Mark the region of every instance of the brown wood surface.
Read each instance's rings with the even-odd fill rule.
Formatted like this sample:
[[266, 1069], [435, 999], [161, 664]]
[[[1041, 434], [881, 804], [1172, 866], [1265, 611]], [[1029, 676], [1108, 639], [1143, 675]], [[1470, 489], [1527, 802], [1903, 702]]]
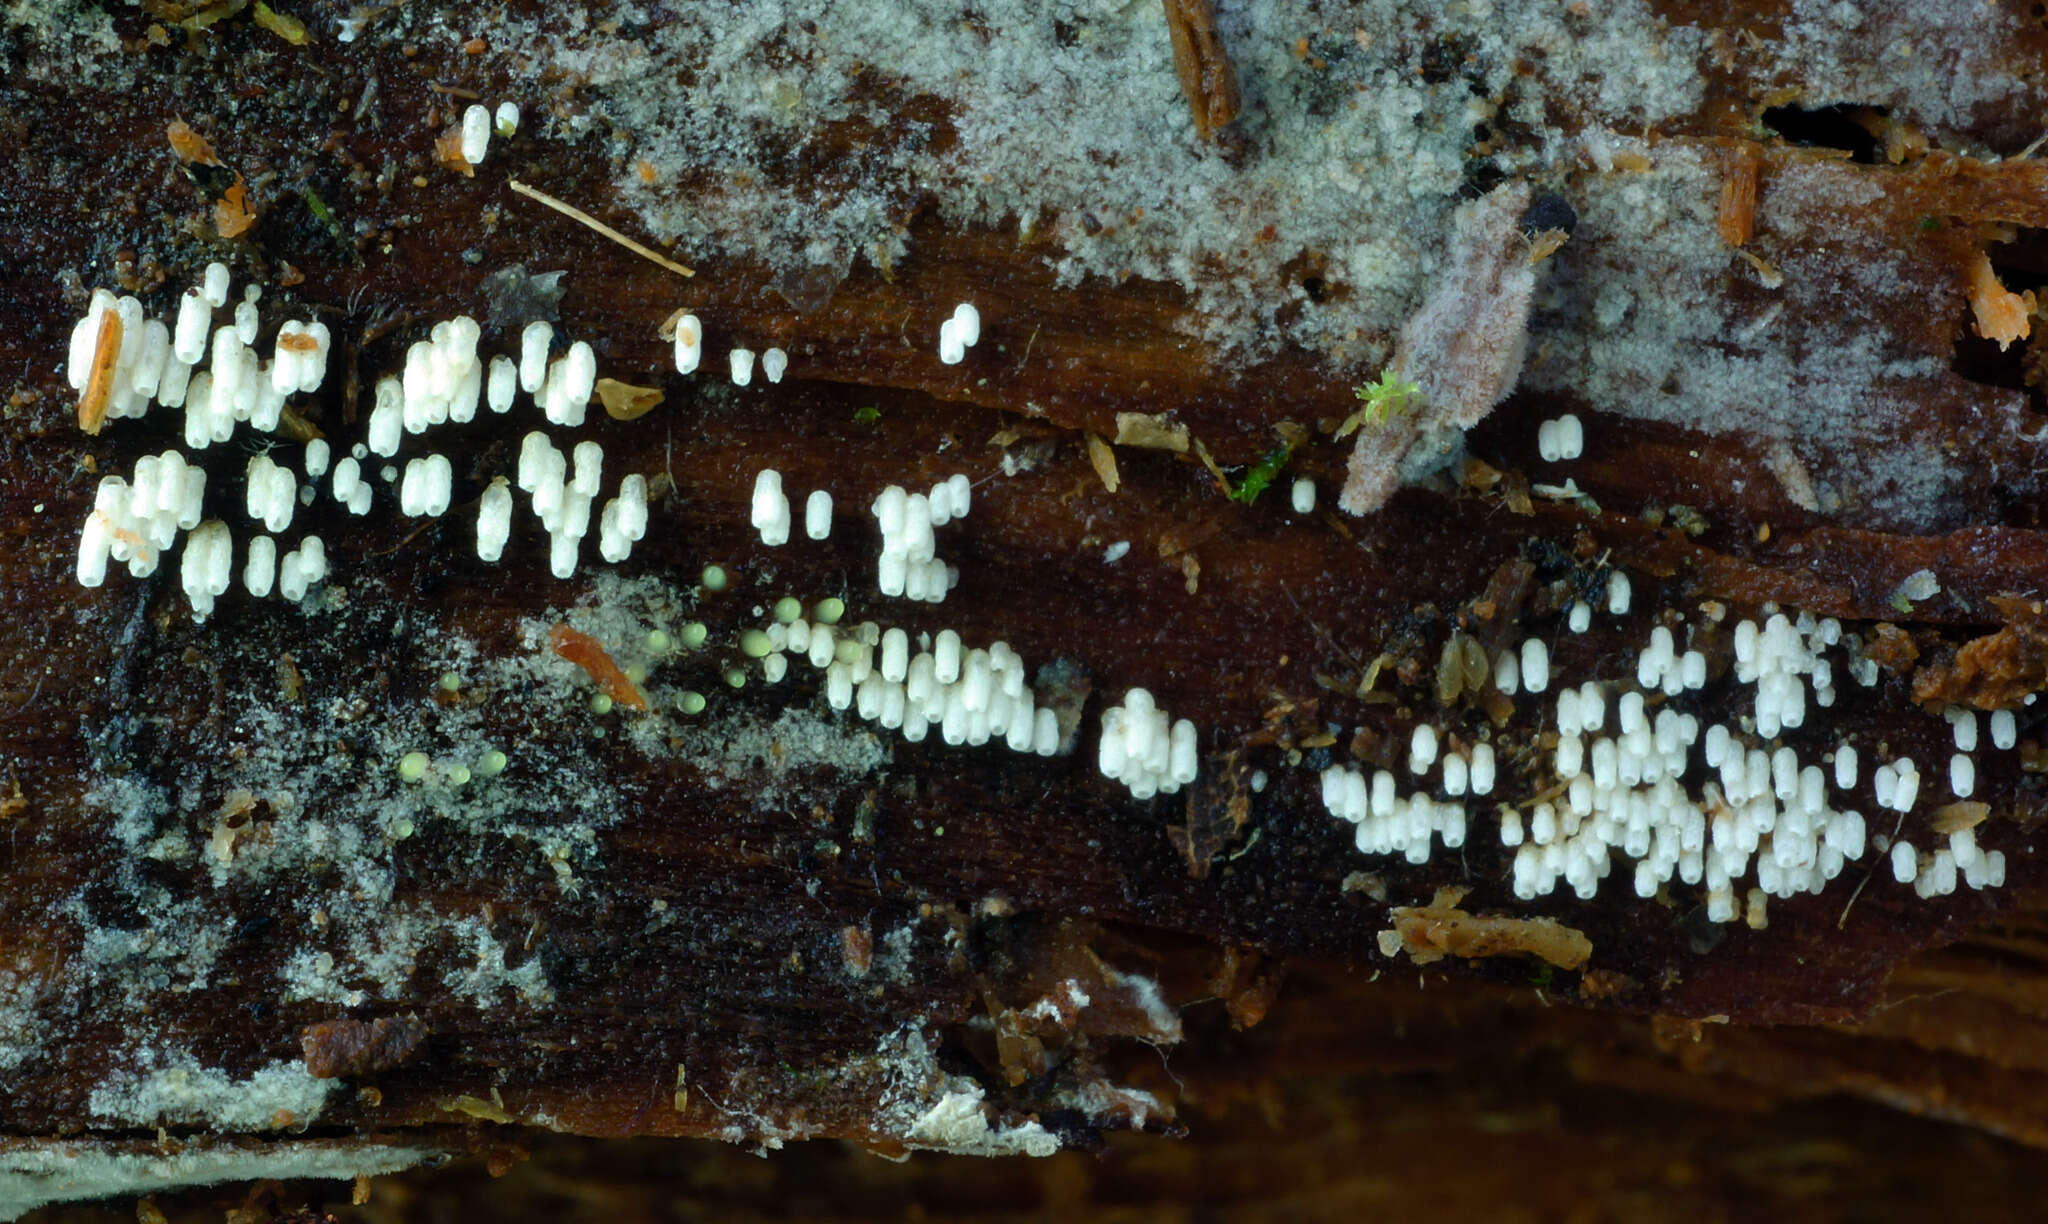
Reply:
[[[31, 1052], [0, 1076], [0, 1140], [9, 1145], [405, 1142], [488, 1158], [378, 1181], [360, 1219], [656, 1217], [894, 1216], [901, 1202], [971, 1219], [1085, 1208], [1135, 1220], [1217, 1209], [1328, 1218], [1378, 1210], [1740, 1220], [1775, 1213], [1998, 1218], [2038, 1199], [2048, 1130], [2048, 879], [2033, 844], [2042, 805], [2040, 730], [2025, 716], [2022, 751], [1978, 761], [1985, 842], [2007, 852], [2007, 887], [1924, 901], [1857, 866], [1822, 895], [1772, 903], [1767, 930], [1706, 924], [1695, 889], [1638, 902], [1620, 872], [1593, 901], [1514, 902], [1492, 824], [1425, 866], [1361, 858], [1318, 799], [1323, 763], [1395, 763], [1418, 717], [1477, 734], [1478, 709], [1440, 710], [1430, 681], [1444, 637], [1463, 624], [1494, 645], [1520, 635], [1473, 610], [1504, 563], [1536, 563], [1526, 623], [1547, 625], [1608, 560], [1634, 574], [1636, 615], [1555, 643], [1559, 670], [1618, 675], [1655, 610], [1782, 605], [1910, 633], [1927, 663], [2005, 623], [1994, 596], [2044, 593], [2039, 392], [1963, 324], [1963, 260], [1997, 238], [2007, 273], [2038, 255], [2048, 166], [1940, 150], [1885, 168], [1772, 137], [1759, 143], [1762, 193], [1792, 168], [1882, 182], [1878, 201], [1812, 216], [1839, 236], [1807, 269], [1884, 258], [1902, 269], [1886, 300], [1802, 290], [1815, 335], [1870, 334], [1943, 372], [1883, 390], [1886, 419], [1948, 439], [1957, 491], [1926, 524], [1803, 510], [1760, 467], [1766, 446], [1747, 435], [1598, 415], [1569, 396], [1516, 393], [1467, 438], [1500, 487], [1413, 487], [1366, 519], [1332, 510], [1349, 447], [1327, 437], [1373, 370], [1332, 375], [1327, 355], [1285, 347], [1247, 362], [1190, 337], [1191, 296], [1159, 281], [1065, 286], [1015, 227], [960, 228], [912, 206], [905, 264], [856, 263], [823, 301], [795, 311], [768, 267], [674, 250], [698, 275], [687, 282], [507, 190], [510, 173], [632, 231], [602, 144], [523, 133], [469, 178], [436, 164], [430, 142], [461, 110], [437, 83], [572, 111], [577, 84], [438, 37], [337, 45], [324, 10], [307, 45], [287, 48], [244, 16], [151, 47], [149, 14], [121, 12], [122, 89], [25, 72], [46, 49], [15, 33], [0, 94], [0, 281], [0, 662], [0, 994]], [[631, 423], [590, 415], [608, 467], [672, 481], [624, 575], [683, 593], [715, 562], [736, 584], [679, 612], [710, 627], [711, 645], [659, 674], [714, 703], [694, 724], [668, 709], [654, 734], [509, 679], [535, 650], [520, 626], [595, 605], [594, 565], [557, 584], [525, 512], [502, 567], [474, 560], [468, 516], [489, 477], [511, 468], [533, 407], [435, 437], [456, 469], [456, 511], [436, 521], [344, 514], [324, 496], [298, 523], [325, 535], [343, 601], [315, 615], [230, 592], [204, 626], [187, 617], [174, 566], [86, 591], [73, 580], [76, 538], [98, 479], [179, 441], [177, 413], [81, 434], [60, 364], [92, 287], [135, 290], [160, 318], [211, 258], [265, 284], [264, 320], [320, 316], [337, 335], [327, 386], [298, 406], [341, 450], [360, 435], [371, 387], [438, 318], [477, 314], [492, 352], [517, 344], [484, 310], [484, 278], [508, 265], [567, 270], [559, 328], [596, 346], [602, 374], [664, 390], [666, 403]], [[879, 768], [720, 764], [704, 745], [763, 735], [789, 706], [832, 720], [807, 665], [777, 689], [721, 683], [755, 604], [844, 594], [850, 616], [1008, 642], [1031, 662], [1070, 661], [1093, 685], [1077, 752], [1048, 761], [890, 737]], [[189, 1051], [233, 1082], [299, 1059], [308, 1025], [404, 1019], [426, 1036], [382, 1047], [305, 1119], [253, 1127], [108, 1125], [92, 1100], [152, 1047]], [[976, 479], [974, 514], [941, 545], [963, 582], [936, 610], [877, 601], [865, 499], [844, 494], [832, 539], [764, 550], [744, 519], [754, 471], [768, 464], [792, 491]], [[894, 1155], [946, 1076], [978, 1083], [999, 1129], [1037, 1122], [1073, 1149], [1047, 1162], [881, 1164], [821, 1143], [758, 1164], [645, 1136], [846, 1140]], [[1426, 904], [1442, 885], [1468, 887], [1467, 910], [1554, 917], [1592, 940], [1585, 972], [1508, 958], [1413, 965], [1378, 949], [1390, 906]], [[258, 767], [314, 783], [293, 795], [302, 822], [359, 830], [391, 893], [371, 898], [350, 862], [316, 852], [221, 874], [207, 859], [219, 809]], [[396, 743], [432, 751], [455, 716], [513, 756], [504, 785], [541, 806], [472, 818], [458, 796], [402, 843], [382, 839]], [[1140, 803], [1095, 771], [1091, 736], [1106, 695], [1137, 684], [1201, 726], [1204, 779], [1186, 796]], [[1256, 505], [1230, 502], [1195, 456], [1118, 446], [1119, 491], [1104, 490], [1084, 444], [1127, 412], [1168, 412], [1235, 474], [1270, 449], [1282, 421], [1314, 434]], [[439, 920], [395, 997], [359, 976], [360, 1005], [288, 997], [294, 956], [345, 953], [341, 929]], [[1941, 771], [1949, 729], [1914, 701], [1910, 666], [1816, 717], [1802, 743], [1848, 734]], [[1577, 407], [1592, 439], [1571, 475], [1603, 510], [1544, 500], [1517, 514], [1506, 491], [1535, 467], [1535, 422]], [[259, 224], [234, 242], [209, 229], [219, 179], [180, 166], [163, 133], [187, 119], [254, 188]], [[1715, 151], [1756, 135], [1744, 105], [1780, 83], [1731, 75], [1669, 144]], [[196, 854], [157, 860], [124, 851], [109, 799], [157, 791]], [[957, 368], [937, 364], [926, 325], [962, 299], [978, 303], [991, 336]], [[733, 343], [789, 348], [791, 380], [737, 395], [714, 368]], [[677, 377], [656, 326], [682, 304], [706, 320], [706, 371]], [[482, 938], [546, 992], [455, 990]], [[1526, 727], [1498, 730], [1505, 798], [1534, 793], [1541, 747]], [[1047, 1024], [1020, 1016], [1072, 980], [1093, 1004]], [[1901, 614], [1894, 588], [1932, 566], [1945, 594]], [[205, 455], [222, 493], [251, 453], [246, 435]], [[1287, 479], [1315, 476], [1324, 510], [1287, 514]], [[1272, 777], [1235, 829], [1227, 803], [1256, 767]], [[250, 1198], [265, 1213], [332, 1196], [332, 1184]], [[220, 933], [197, 980], [178, 958], [197, 929]], [[1705, 514], [1697, 537], [1646, 511], [1679, 502]], [[340, 243], [298, 195], [311, 184], [350, 238]], [[213, 1189], [165, 1205], [209, 1211], [245, 1192]], [[377, 123], [350, 118], [368, 75], [377, 76]], [[486, 677], [451, 698], [436, 687], [448, 668]], [[1383, 652], [1394, 663], [1366, 701], [1355, 687]], [[1005, 452], [1038, 460], [1024, 477], [997, 476]]]

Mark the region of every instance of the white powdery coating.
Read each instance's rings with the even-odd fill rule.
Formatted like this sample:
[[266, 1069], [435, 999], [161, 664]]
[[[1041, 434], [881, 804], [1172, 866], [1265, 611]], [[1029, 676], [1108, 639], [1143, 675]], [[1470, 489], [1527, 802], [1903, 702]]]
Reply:
[[470, 165], [481, 164], [486, 154], [492, 132], [492, 119], [489, 110], [481, 104], [472, 104], [464, 112], [461, 130], [461, 154]]

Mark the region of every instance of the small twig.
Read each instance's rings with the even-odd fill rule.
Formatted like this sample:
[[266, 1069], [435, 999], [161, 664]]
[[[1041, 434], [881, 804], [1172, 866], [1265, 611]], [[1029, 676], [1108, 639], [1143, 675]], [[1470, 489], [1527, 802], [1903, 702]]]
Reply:
[[683, 277], [694, 277], [694, 270], [662, 255], [641, 243], [625, 235], [566, 202], [514, 179], [508, 181], [509, 187], [516, 192], [531, 198], [595, 231], [647, 259]]

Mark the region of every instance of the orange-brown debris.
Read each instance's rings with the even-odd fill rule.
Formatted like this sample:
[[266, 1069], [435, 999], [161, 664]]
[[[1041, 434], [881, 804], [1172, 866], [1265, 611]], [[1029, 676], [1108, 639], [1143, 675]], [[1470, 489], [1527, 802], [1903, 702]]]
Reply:
[[1423, 907], [1396, 907], [1390, 912], [1394, 928], [1381, 934], [1382, 949], [1390, 953], [1405, 949], [1416, 964], [1428, 964], [1449, 956], [1472, 959], [1504, 955], [1530, 955], [1562, 969], [1575, 969], [1586, 963], [1592, 951], [1591, 941], [1581, 932], [1548, 918], [1526, 919], [1475, 915], [1455, 907], [1462, 890], [1441, 890], [1431, 905]]
[[429, 1026], [415, 1017], [384, 1017], [371, 1021], [348, 1019], [315, 1023], [302, 1030], [301, 1047], [307, 1073], [315, 1079], [360, 1076], [397, 1067], [414, 1057], [430, 1034]]
[[235, 181], [215, 204], [214, 212], [216, 228], [222, 237], [230, 239], [238, 237], [247, 232], [255, 223], [256, 216], [249, 206], [245, 186], [238, 176]]
[[1722, 186], [1717, 221], [1719, 235], [1730, 247], [1743, 247], [1753, 236], [1760, 164], [1760, 151], [1754, 143], [1744, 142], [1728, 158]]
[[583, 669], [600, 688], [619, 706], [645, 712], [649, 707], [643, 695], [629, 677], [618, 666], [595, 638], [566, 624], [557, 624], [549, 630], [549, 644], [556, 654]]
[[2004, 595], [1991, 601], [2008, 620], [2003, 628], [1962, 645], [1952, 659], [1927, 663], [1913, 676], [1914, 699], [1932, 710], [1959, 703], [1987, 710], [2018, 707], [2028, 694], [2048, 688], [2048, 606], [2040, 601]]
[[1987, 255], [1980, 252], [1971, 268], [1968, 293], [1974, 317], [1975, 330], [1980, 337], [1997, 342], [2002, 352], [2013, 340], [2025, 340], [2031, 331], [2029, 318], [2035, 307], [2035, 297], [2031, 291], [2017, 295], [2006, 289], [2000, 281]]
[[116, 363], [123, 339], [123, 326], [116, 312], [107, 309], [102, 315], [87, 382], [78, 405], [78, 418], [81, 429], [88, 434], [97, 435], [102, 428], [112, 392]]
[[182, 120], [174, 120], [167, 127], [167, 137], [175, 155], [184, 163], [211, 166], [219, 166], [221, 162], [206, 139]]

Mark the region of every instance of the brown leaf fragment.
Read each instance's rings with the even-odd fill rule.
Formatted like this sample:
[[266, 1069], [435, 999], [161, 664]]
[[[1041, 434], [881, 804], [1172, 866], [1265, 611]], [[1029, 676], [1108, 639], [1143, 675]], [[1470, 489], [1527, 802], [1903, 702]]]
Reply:
[[608, 416], [615, 420], [628, 421], [641, 417], [664, 401], [664, 394], [657, 388], [635, 386], [610, 378], [599, 378], [594, 386]]
[[1980, 801], [1966, 800], [1949, 803], [1935, 810], [1929, 826], [1935, 833], [1945, 836], [1962, 830], [1974, 828], [1988, 818], [1990, 810], [1989, 805]]
[[1117, 430], [1115, 444], [1185, 453], [1189, 448], [1189, 432], [1186, 426], [1169, 420], [1164, 414], [1120, 412], [1116, 414]]
[[431, 1033], [430, 1027], [415, 1016], [379, 1018], [373, 1021], [346, 1019], [315, 1023], [302, 1030], [301, 1045], [307, 1073], [317, 1079], [361, 1076], [398, 1067], [414, 1057]]
[[1965, 643], [1951, 659], [1931, 661], [1916, 671], [1913, 682], [1914, 699], [1929, 709], [1938, 710], [1949, 705], [1968, 705], [1985, 710], [2019, 707], [2028, 695], [2048, 687], [2048, 606], [2037, 600], [2010, 595], [1993, 597], [1990, 601], [2008, 620], [2003, 628]]
[[1198, 137], [1205, 142], [1213, 142], [1216, 131], [1231, 122], [1239, 113], [1241, 96], [1236, 75], [1220, 36], [1211, 0], [1162, 0], [1173, 51], [1178, 79], [1188, 102]]
[[102, 314], [87, 382], [78, 405], [77, 411], [80, 428], [89, 435], [97, 435], [103, 426], [113, 390], [113, 381], [123, 338], [123, 325], [115, 310], [107, 309]]
[[1591, 956], [1592, 943], [1583, 933], [1547, 917], [1530, 919], [1477, 915], [1455, 908], [1460, 895], [1456, 890], [1441, 891], [1430, 907], [1395, 907], [1390, 912], [1394, 927], [1380, 933], [1381, 950], [1391, 956], [1404, 949], [1416, 964], [1429, 964], [1449, 956], [1472, 959], [1506, 955], [1528, 955], [1567, 970], [1582, 967]]
[[1107, 491], [1112, 494], [1118, 491], [1121, 481], [1116, 459], [1111, 446], [1099, 436], [1091, 432], [1086, 435], [1089, 460]]

